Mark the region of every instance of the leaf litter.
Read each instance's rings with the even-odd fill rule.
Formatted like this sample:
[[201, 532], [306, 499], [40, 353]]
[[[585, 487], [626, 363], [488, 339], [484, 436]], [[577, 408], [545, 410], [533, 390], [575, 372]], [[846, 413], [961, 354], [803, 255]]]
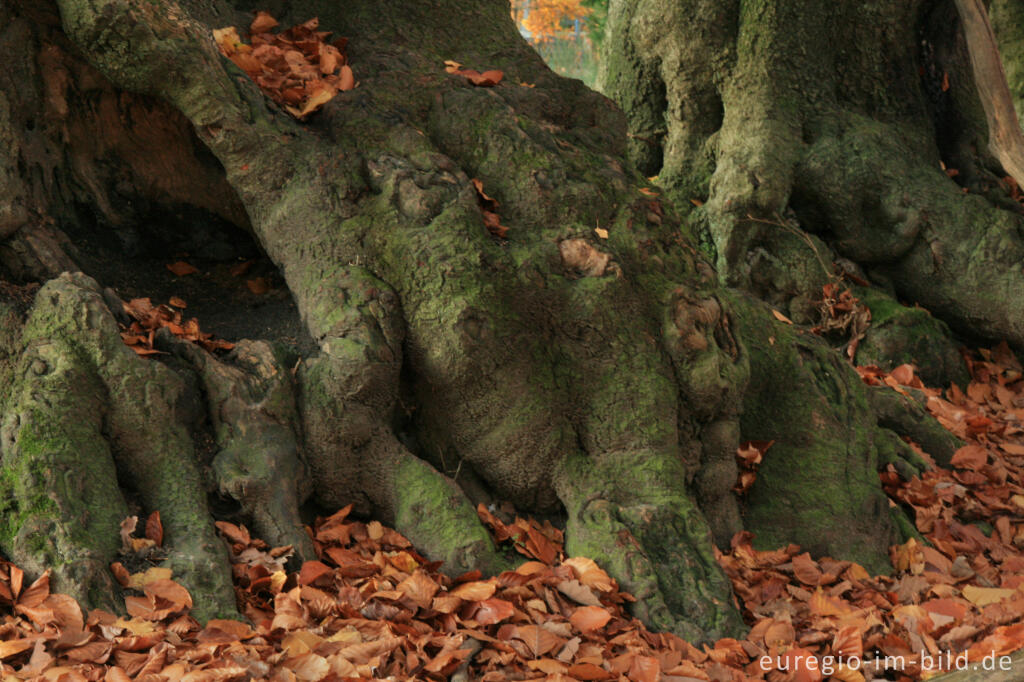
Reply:
[[271, 32], [279, 23], [268, 13], [260, 10], [249, 27], [250, 43], [244, 43], [235, 26], [213, 30], [214, 38], [221, 53], [247, 74], [267, 96], [284, 107], [287, 112], [296, 118], [303, 119], [316, 111], [342, 91], [351, 90], [357, 85], [346, 55], [347, 38], [340, 38], [328, 43], [330, 32], [318, 31], [318, 19], [314, 18], [276, 34]]
[[[119, 561], [111, 569], [127, 591], [125, 617], [98, 610], [83, 614], [73, 598], [50, 592], [48, 571], [30, 584], [16, 565], [0, 560], [0, 675], [6, 680], [187, 680], [439, 680], [459, 678], [495, 682], [512, 679], [665, 681], [823, 681], [821, 660], [858, 661], [861, 665], [836, 664], [829, 679], [850, 682], [875, 679], [914, 680], [930, 677], [921, 657], [961, 653], [974, 663], [1024, 646], [1024, 371], [1007, 346], [967, 357], [973, 379], [966, 390], [926, 388], [908, 364], [887, 373], [875, 367], [858, 368], [864, 381], [922, 394], [935, 418], [968, 443], [954, 456], [951, 471], [937, 468], [909, 481], [890, 468], [880, 475], [889, 498], [911, 510], [926, 544], [913, 539], [890, 550], [894, 574], [873, 577], [858, 563], [810, 555], [794, 545], [768, 551], [754, 550], [750, 532], [736, 534], [728, 553], [718, 555], [751, 631], [746, 637], [695, 646], [670, 633], [651, 633], [625, 610], [632, 598], [591, 558], [565, 556], [562, 533], [550, 524], [519, 518], [508, 524], [482, 505], [477, 512], [497, 540], [529, 559], [515, 570], [486, 578], [476, 571], [451, 579], [416, 551], [405, 537], [379, 523], [349, 519], [350, 506], [316, 522], [310, 531], [319, 558], [288, 574], [285, 566], [291, 547], [270, 547], [236, 524], [216, 523], [229, 546], [239, 607], [252, 624], [214, 619], [202, 627], [188, 613], [192, 598], [167, 570], [150, 565], [164, 535], [158, 515], [151, 515], [140, 530], [134, 516], [122, 525], [122, 540], [133, 574]], [[770, 443], [746, 443], [737, 457], [751, 466], [770, 456]], [[904, 669], [881, 669], [878, 656], [903, 656]], [[763, 655], [787, 670], [761, 668]]]
[[122, 304], [124, 313], [132, 320], [128, 325], [120, 324], [120, 334], [123, 341], [133, 351], [142, 356], [159, 354], [163, 352], [154, 347], [155, 334], [162, 329], [166, 329], [179, 338], [195, 343], [210, 352], [221, 350], [231, 350], [235, 344], [225, 340], [215, 338], [213, 334], [202, 331], [196, 318], [184, 320], [180, 310], [187, 307], [186, 301], [172, 296], [168, 305], [161, 304], [154, 306], [150, 298], [136, 298]]

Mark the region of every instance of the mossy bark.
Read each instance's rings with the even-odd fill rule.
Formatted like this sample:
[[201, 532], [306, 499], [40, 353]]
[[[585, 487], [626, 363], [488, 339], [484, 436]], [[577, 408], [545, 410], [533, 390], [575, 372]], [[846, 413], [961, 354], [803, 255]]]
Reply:
[[[953, 2], [838, 2], [813, 4], [784, 0], [730, 0], [726, 2], [637, 3], [612, 1], [601, 84], [629, 115], [636, 159], [682, 207], [692, 199], [704, 202], [699, 210], [714, 236], [720, 270], [726, 281], [768, 298], [792, 299], [817, 293], [815, 283], [799, 291], [764, 275], [765, 264], [781, 258], [793, 233], [812, 233], [841, 255], [863, 266], [872, 280], [894, 289], [900, 300], [921, 304], [955, 329], [1024, 346], [1024, 310], [1016, 294], [1024, 283], [1021, 209], [999, 184], [999, 166], [987, 152], [986, 122]], [[833, 255], [804, 238], [802, 259], [812, 265], [821, 259], [831, 275]]]
[[[68, 60], [76, 49], [100, 72], [83, 67], [96, 87], [190, 125], [229, 187], [217, 218], [250, 230], [281, 271], [317, 351], [287, 362], [264, 343], [244, 342], [227, 358], [215, 359], [168, 336], [156, 338], [168, 359], [141, 359], [122, 347], [95, 282], [67, 275], [46, 285], [29, 312], [29, 322], [46, 313], [53, 288], [74, 289], [59, 324], [40, 334], [83, 377], [39, 424], [54, 422], [60, 440], [42, 449], [4, 451], [4, 469], [52, 464], [75, 471], [82, 451], [107, 468], [94, 477], [108, 513], [88, 527], [51, 505], [39, 513], [64, 517], [75, 542], [47, 552], [18, 551], [18, 561], [34, 556], [35, 566], [80, 554], [95, 556], [95, 582], [115, 550], [116, 522], [126, 511], [117, 483], [132, 489], [144, 510], [161, 509], [176, 560], [201, 551], [217, 553], [203, 496], [216, 490], [237, 499], [243, 516], [271, 542], [290, 543], [308, 557], [298, 510], [309, 495], [326, 508], [348, 504], [393, 524], [452, 571], [508, 566], [476, 518], [473, 502], [512, 499], [523, 511], [566, 517], [569, 548], [605, 558], [624, 587], [642, 596], [637, 612], [653, 624], [697, 639], [737, 633], [742, 627], [725, 578], [713, 560], [712, 533], [722, 542], [741, 527], [733, 486], [739, 407], [748, 369], [743, 343], [732, 335], [715, 274], [671, 208], [637, 190], [644, 180], [625, 161], [624, 119], [608, 100], [550, 72], [518, 34], [500, 0], [439, 3], [307, 3], [279, 9], [285, 25], [319, 15], [322, 28], [345, 34], [361, 86], [339, 96], [303, 125], [282, 112], [216, 50], [209, 29], [248, 20], [224, 3], [66, 0], [37, 43], [58, 44]], [[211, 615], [232, 602], [211, 587], [225, 584], [226, 562], [211, 555], [182, 577]], [[485, 230], [471, 179], [477, 177], [498, 201], [509, 239], [499, 241]], [[444, 58], [506, 72], [500, 87], [479, 89], [443, 70]], [[12, 149], [5, 177], [29, 188], [38, 160]], [[160, 206], [174, 202], [166, 188], [126, 185]], [[32, 210], [56, 213], [74, 201], [40, 194]], [[13, 395], [32, 396], [39, 380], [22, 368]], [[79, 341], [81, 310], [91, 311], [97, 341]], [[210, 461], [201, 460], [191, 442], [208, 432], [215, 443]], [[47, 128], [42, 141], [55, 154], [75, 143]], [[15, 196], [10, 203], [14, 235], [28, 229]], [[104, 212], [92, 229], [114, 230], [124, 214]], [[20, 276], [47, 275], [67, 264], [53, 259]], [[67, 495], [46, 479], [36, 485], [65, 505]], [[80, 73], [55, 88], [64, 97], [81, 85]], [[93, 417], [61, 427], [73, 409]], [[23, 128], [12, 124], [2, 130], [24, 143]], [[86, 174], [105, 189], [109, 184], [97, 169]], [[188, 546], [181, 527], [186, 520], [197, 546]], [[140, 423], [146, 405], [160, 423]], [[133, 377], [145, 377], [147, 392], [139, 396]], [[19, 546], [5, 536], [0, 547], [12, 554]], [[4, 415], [28, 409], [13, 400]], [[27, 492], [16, 503], [33, 510]], [[71, 106], [64, 118], [85, 116]], [[245, 215], [229, 212], [236, 199]]]
[[1002, 57], [1007, 79], [1019, 118], [1024, 116], [1024, 7], [1012, 0], [993, 0], [988, 7], [992, 25]]
[[[15, 542], [21, 524], [0, 538], [0, 548], [35, 567], [87, 555], [96, 567], [89, 580], [102, 585], [119, 517], [127, 511], [117, 483], [137, 494], [139, 506], [164, 513], [175, 563], [208, 616], [231, 608], [225, 563], [212, 537], [204, 496], [216, 491], [236, 499], [245, 520], [271, 542], [294, 545], [303, 559], [312, 552], [298, 512], [309, 497], [327, 509], [347, 504], [392, 524], [452, 572], [508, 565], [475, 517], [474, 502], [512, 500], [522, 511], [565, 519], [568, 549], [604, 561], [621, 584], [640, 598], [635, 612], [652, 625], [696, 639], [735, 634], [743, 627], [713, 550], [742, 528], [735, 459], [747, 380], [784, 367], [807, 348], [817, 363], [808, 371], [821, 411], [852, 409], [865, 449], [848, 448], [849, 488], [835, 512], [878, 523], [886, 533], [854, 535], [853, 555], [872, 566], [882, 561], [889, 519], [871, 479], [877, 462], [865, 400], [844, 374], [830, 383], [823, 347], [782, 335], [785, 358], [772, 361], [752, 306], [726, 291], [700, 249], [701, 235], [664, 200], [639, 191], [647, 183], [626, 159], [625, 118], [607, 99], [550, 72], [517, 33], [501, 0], [419, 2], [310, 2], [269, 7], [286, 26], [319, 15], [321, 28], [344, 34], [360, 87], [339, 95], [303, 124], [283, 112], [217, 51], [209, 30], [227, 23], [245, 26], [248, 7], [201, 0], [60, 0], [59, 24], [50, 7], [19, 7], [9, 26], [36, 26], [35, 46], [57, 45], [66, 61], [89, 60], [52, 90], [70, 103], [85, 82], [137, 109], [140, 121], [168, 120], [159, 139], [167, 159], [200, 184], [194, 204], [212, 218], [250, 230], [283, 275], [315, 349], [301, 356], [282, 353], [262, 341], [242, 341], [231, 355], [217, 359], [168, 336], [156, 338], [163, 360], [138, 358], [120, 345], [112, 315], [121, 303], [80, 274], [48, 282], [32, 306], [17, 348], [51, 348], [51, 365], [77, 372], [74, 382], [18, 364], [4, 417], [28, 411], [43, 381], [57, 394], [43, 419], [27, 422], [53, 438], [34, 450], [27, 425], [3, 452], [3, 468], [21, 514], [66, 524], [68, 541], [30, 549]], [[36, 191], [43, 156], [22, 153], [28, 139], [55, 158], [78, 145], [53, 124], [34, 137], [10, 115], [0, 131], [17, 142], [1, 152], [0, 177], [25, 187], [8, 201], [11, 239], [37, 232], [25, 215], [58, 215], [68, 226], [83, 222], [76, 201], [96, 216], [89, 228], [105, 235], [138, 215], [103, 209], [105, 193], [47, 194]], [[77, 471], [83, 451], [101, 471], [80, 494], [44, 478], [20, 492], [8, 473], [46, 467]], [[11, 249], [7, 277], [32, 278], [75, 266], [55, 229], [48, 259]], [[161, 185], [146, 186], [143, 171], [121, 174], [124, 194], [162, 206], [190, 199]], [[480, 89], [442, 69], [445, 58], [506, 73], [500, 86]], [[498, 200], [508, 239], [494, 238], [484, 227], [472, 178]], [[817, 485], [844, 464], [822, 457], [821, 466], [788, 469], [793, 500], [802, 479]], [[104, 169], [121, 168], [115, 151], [110, 161], [67, 176], [110, 188]], [[73, 496], [106, 501], [92, 517], [63, 512]], [[92, 120], [93, 109], [70, 106], [56, 120]], [[758, 346], [753, 354], [736, 328], [746, 325]], [[797, 280], [819, 278], [814, 265], [801, 268]], [[55, 291], [65, 297], [59, 315], [51, 311]], [[210, 206], [211, 183], [227, 199]], [[210, 435], [212, 453], [193, 446]], [[36, 11], [49, 23], [25, 22]]]

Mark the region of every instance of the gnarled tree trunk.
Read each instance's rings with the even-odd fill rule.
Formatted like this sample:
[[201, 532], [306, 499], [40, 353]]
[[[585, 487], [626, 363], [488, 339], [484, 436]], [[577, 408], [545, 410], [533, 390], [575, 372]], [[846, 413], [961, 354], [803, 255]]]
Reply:
[[[60, 588], [92, 604], [110, 604], [114, 593], [105, 565], [115, 557], [117, 522], [132, 510], [162, 512], [175, 571], [193, 592], [200, 618], [233, 609], [224, 552], [214, 536], [207, 494], [218, 492], [264, 538], [311, 556], [300, 510], [309, 497], [326, 509], [350, 504], [391, 524], [453, 572], [507, 566], [476, 517], [474, 502], [510, 500], [525, 512], [551, 514], [565, 522], [568, 552], [597, 558], [638, 599], [635, 612], [649, 624], [696, 639], [734, 633], [743, 627], [712, 550], [742, 527], [734, 457], [742, 426], [775, 437], [764, 411], [739, 416], [749, 379], [758, 398], [798, 406], [808, 385], [821, 399], [792, 413], [804, 435], [823, 424], [848, 438], [845, 448], [823, 441], [805, 468], [783, 466], [784, 488], [765, 496], [759, 523], [776, 524], [813, 547], [882, 567], [888, 543], [898, 537], [875, 476], [881, 463], [905, 457], [873, 415], [864, 385], [814, 337], [787, 330], [763, 304], [722, 288], [696, 234], [669, 203], [639, 191], [646, 183], [626, 159], [625, 119], [609, 100], [550, 72], [517, 33], [503, 0], [294, 2], [278, 17], [285, 26], [319, 16], [321, 28], [345, 35], [359, 86], [334, 98], [306, 122], [295, 121], [218, 52], [210, 29], [249, 23], [253, 7], [196, 0], [59, 0], [57, 7], [20, 1], [0, 7], [0, 49], [19, 66], [0, 75], [0, 172], [5, 279], [18, 284], [48, 279], [39, 290], [7, 286], [0, 369], [12, 388], [3, 398], [0, 550], [31, 569], [53, 568]], [[737, 283], [751, 279], [727, 256], [754, 242], [722, 227], [785, 209], [786, 183], [818, 163], [852, 171], [859, 162], [828, 145], [876, 124], [850, 113], [835, 125], [816, 120], [821, 148], [803, 140], [789, 110], [766, 98], [777, 87], [757, 83], [771, 62], [757, 62], [798, 44], [768, 42], [730, 87], [744, 109], [723, 108], [715, 75], [685, 98], [641, 68], [649, 94], [719, 111], [674, 139], [689, 152], [662, 174], [676, 198], [711, 191], [709, 207], [726, 274]], [[277, 266], [302, 322], [293, 339], [242, 341], [227, 357], [214, 357], [168, 335], [155, 339], [165, 358], [138, 358], [118, 338], [119, 302], [105, 280], [149, 250], [205, 252], [210, 263], [236, 255], [247, 234]], [[857, 530], [844, 539], [822, 534], [824, 514], [801, 517], [801, 482], [844, 491], [829, 502], [830, 523]], [[477, 88], [442, 68], [444, 59], [505, 72], [499, 87]], [[506, 240], [485, 228], [472, 178], [499, 202]], [[709, 2], [706, 18], [722, 70], [734, 59], [716, 21], [738, 17]], [[801, 379], [772, 388], [775, 344], [790, 364], [805, 362]], [[694, 157], [719, 125], [718, 146], [739, 145], [731, 163]], [[779, 147], [747, 149], [739, 139], [745, 119]], [[824, 216], [830, 205], [817, 199], [806, 190], [802, 205]], [[896, 209], [902, 200], [889, 194], [876, 208]], [[784, 517], [764, 505], [793, 504]], [[808, 144], [804, 167], [791, 164]]]

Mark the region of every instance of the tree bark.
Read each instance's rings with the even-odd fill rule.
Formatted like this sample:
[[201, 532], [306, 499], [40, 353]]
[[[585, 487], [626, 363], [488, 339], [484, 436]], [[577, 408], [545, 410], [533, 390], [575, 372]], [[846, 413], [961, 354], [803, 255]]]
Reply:
[[[20, 2], [4, 6], [2, 50], [31, 53], [21, 69], [2, 77], [0, 179], [13, 189], [4, 196], [5, 278], [13, 283], [48, 280], [38, 291], [7, 285], [0, 368], [12, 388], [3, 398], [0, 550], [36, 571], [52, 567], [57, 585], [89, 604], [111, 604], [115, 592], [105, 566], [116, 557], [117, 523], [132, 510], [162, 512], [174, 572], [194, 593], [198, 618], [230, 613], [234, 607], [224, 553], [213, 533], [209, 495], [234, 498], [238, 515], [271, 543], [294, 545], [300, 558], [313, 558], [302, 511], [309, 500], [330, 511], [347, 504], [396, 527], [451, 572], [508, 566], [475, 515], [474, 503], [511, 500], [524, 512], [553, 515], [565, 523], [567, 551], [599, 559], [638, 601], [634, 609], [649, 625], [698, 640], [737, 633], [743, 627], [713, 550], [742, 528], [735, 456], [743, 423], [769, 410], [773, 392], [762, 384], [777, 372], [795, 372], [822, 392], [800, 429], [805, 438], [818, 418], [857, 434], [849, 447], [823, 443], [811, 466], [794, 466], [800, 450], [784, 447], [768, 484], [785, 476], [786, 530], [812, 543], [821, 526], [804, 525], [821, 496], [800, 484], [844, 486], [844, 495], [829, 506], [835, 525], [859, 529], [842, 543], [830, 536], [813, 546], [880, 567], [896, 531], [881, 498], [875, 469], [891, 460], [909, 464], [870, 409], [865, 387], [816, 338], [779, 330], [777, 359], [765, 345], [772, 313], [766, 306], [724, 289], [700, 248], [700, 234], [666, 201], [639, 190], [648, 184], [626, 161], [625, 118], [607, 99], [549, 71], [518, 34], [502, 1], [295, 3], [277, 17], [286, 27], [318, 15], [321, 28], [344, 34], [359, 83], [302, 124], [290, 117], [217, 51], [210, 29], [248, 23], [252, 14], [210, 0], [59, 0], [58, 7]], [[158, 233], [172, 254], [201, 229], [185, 220], [152, 228], [149, 215], [191, 215], [229, 243], [250, 234], [275, 264], [301, 316], [304, 338], [292, 344], [240, 341], [228, 356], [216, 357], [165, 334], [155, 338], [162, 357], [138, 358], [117, 336], [121, 301], [92, 277], [82, 244], [108, 244], [106, 254], [132, 268], [128, 255]], [[497, 88], [477, 88], [443, 70], [444, 59], [506, 74]], [[498, 200], [508, 239], [495, 238], [485, 227], [472, 179]], [[116, 143], [97, 158], [94, 135], [101, 128]], [[705, 121], [688, 133], [692, 139], [714, 128]], [[763, 524], [783, 519], [763, 506]]]
[[[601, 86], [628, 113], [635, 157], [681, 207], [692, 199], [705, 202], [690, 213], [691, 222], [708, 224], [717, 250], [717, 263], [727, 282], [753, 291], [801, 317], [808, 293], [819, 291], [839, 256], [861, 265], [874, 282], [907, 303], [919, 303], [959, 330], [1024, 346], [1024, 315], [1013, 294], [1021, 288], [1021, 211], [998, 181], [1016, 163], [987, 153], [989, 136], [998, 141], [1004, 128], [1019, 138], [1017, 127], [1004, 115], [984, 117], [1000, 100], [992, 94], [1004, 88], [992, 50], [967, 44], [986, 31], [970, 29], [966, 41], [954, 2], [840, 2], [814, 5], [786, 0], [736, 1], [717, 3], [612, 2]], [[774, 274], [802, 261], [813, 278], [783, 277]], [[828, 246], [822, 250], [792, 239], [794, 231], [814, 234]], [[962, 3], [974, 26], [985, 18], [980, 3]], [[978, 81], [971, 60], [982, 59], [991, 73]]]

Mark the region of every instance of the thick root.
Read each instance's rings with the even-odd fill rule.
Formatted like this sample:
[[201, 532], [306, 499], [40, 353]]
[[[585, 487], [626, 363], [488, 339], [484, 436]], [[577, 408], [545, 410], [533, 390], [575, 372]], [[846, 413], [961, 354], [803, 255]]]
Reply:
[[592, 557], [602, 563], [623, 587], [640, 600], [634, 606], [635, 614], [652, 627], [669, 630], [692, 641], [714, 640], [724, 636], [739, 636], [744, 626], [733, 603], [729, 582], [715, 562], [712, 537], [706, 520], [684, 487], [685, 473], [677, 454], [672, 452], [642, 451], [607, 454], [599, 458], [575, 457], [567, 459], [557, 477], [558, 489], [567, 510], [566, 553]]
[[310, 494], [312, 486], [300, 457], [299, 440], [295, 432], [299, 425], [290, 373], [267, 342], [242, 340], [223, 363], [193, 344], [162, 334], [158, 341], [161, 347], [168, 347], [191, 364], [200, 374], [219, 451], [212, 462], [220, 491], [236, 500], [258, 536], [272, 545], [294, 547], [297, 561], [313, 560], [317, 555], [300, 519], [299, 508]]
[[119, 523], [129, 512], [117, 484], [119, 478], [137, 493], [146, 510], [160, 510], [174, 576], [191, 591], [196, 606], [193, 614], [199, 619], [236, 614], [225, 547], [214, 531], [189, 434], [176, 418], [183, 389], [182, 380], [163, 365], [138, 357], [124, 345], [97, 284], [87, 276], [66, 274], [46, 284], [38, 293], [22, 335], [24, 352], [4, 425], [3, 455], [10, 523], [0, 545], [15, 560], [36, 568], [53, 567], [57, 585], [90, 605], [110, 605], [113, 594], [107, 566], [117, 557]]

